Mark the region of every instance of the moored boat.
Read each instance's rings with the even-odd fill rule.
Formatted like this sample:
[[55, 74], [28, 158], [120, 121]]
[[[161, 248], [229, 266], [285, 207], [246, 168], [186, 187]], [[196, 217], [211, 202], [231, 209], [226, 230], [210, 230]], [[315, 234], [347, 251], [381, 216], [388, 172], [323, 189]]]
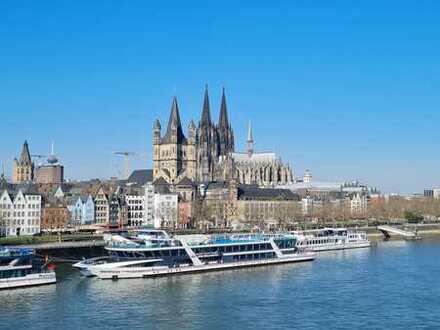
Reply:
[[81, 265], [87, 268], [86, 272], [103, 279], [137, 278], [201, 272], [286, 263], [309, 261], [313, 260], [317, 254], [308, 252], [296, 245], [296, 236], [288, 234], [237, 234], [235, 235], [221, 235], [205, 236], [197, 241], [189, 241], [182, 237], [174, 238], [167, 236], [155, 242], [150, 240], [140, 241], [135, 241], [116, 235], [112, 236], [106, 249], [110, 257], [107, 262], [99, 263], [85, 260]]
[[40, 285], [56, 283], [56, 276], [53, 265], [48, 263], [40, 257], [36, 256], [34, 250], [22, 248], [0, 248], [0, 289], [6, 289]]
[[325, 228], [323, 229], [301, 231], [295, 231], [291, 233], [298, 237], [297, 245], [301, 248], [307, 248], [317, 252], [323, 251], [338, 250], [361, 248], [366, 248], [372, 246], [365, 232], [361, 231], [345, 229], [346, 228]]

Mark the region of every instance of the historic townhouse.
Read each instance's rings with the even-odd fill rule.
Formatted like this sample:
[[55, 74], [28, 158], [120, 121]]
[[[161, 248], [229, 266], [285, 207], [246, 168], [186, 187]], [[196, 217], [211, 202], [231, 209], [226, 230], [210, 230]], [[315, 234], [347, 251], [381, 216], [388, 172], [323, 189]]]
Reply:
[[145, 195], [135, 194], [131, 194], [129, 195], [125, 195], [125, 203], [127, 207], [127, 218], [128, 226], [141, 226], [144, 224], [145, 210]]
[[64, 200], [54, 199], [49, 201], [45, 201], [44, 205], [42, 209], [41, 230], [56, 230], [66, 228], [69, 223], [70, 219], [70, 213]]
[[70, 212], [70, 224], [76, 226], [93, 224], [95, 221], [95, 204], [93, 199], [91, 195], [90, 195], [76, 196], [70, 199], [71, 203], [69, 203], [68, 208]]
[[7, 236], [31, 235], [40, 233], [41, 225], [41, 196], [25, 188], [22, 189], [18, 188], [18, 191], [10, 190], [4, 190], [0, 195], [0, 235]]
[[95, 196], [94, 202], [95, 208], [95, 223], [98, 225], [108, 225], [109, 223], [109, 198], [105, 191], [104, 190], [101, 186]]

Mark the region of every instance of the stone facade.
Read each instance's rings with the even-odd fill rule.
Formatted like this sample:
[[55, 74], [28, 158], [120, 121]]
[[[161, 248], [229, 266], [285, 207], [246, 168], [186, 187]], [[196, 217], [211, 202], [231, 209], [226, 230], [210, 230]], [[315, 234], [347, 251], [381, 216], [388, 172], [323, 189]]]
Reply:
[[54, 201], [46, 202], [42, 210], [41, 227], [42, 230], [50, 230], [66, 228], [70, 220], [70, 213], [67, 207], [63, 202], [59, 200]]
[[238, 180], [242, 184], [256, 184], [260, 186], [275, 186], [275, 185], [292, 183], [294, 179], [293, 172], [289, 165], [284, 165], [281, 159], [276, 157], [275, 153], [271, 152], [254, 152], [254, 143], [252, 129], [249, 122], [247, 145], [247, 151], [239, 153], [232, 153], [232, 157], [236, 168]]
[[163, 177], [169, 184], [175, 184], [185, 176], [191, 179], [195, 179], [196, 171], [196, 148], [195, 125], [191, 122], [188, 129], [188, 138], [185, 137], [181, 125], [180, 116], [178, 108], [177, 99], [173, 98], [172, 107], [165, 136], [161, 137], [161, 127], [159, 121], [156, 119], [153, 129], [153, 172], [154, 178]]

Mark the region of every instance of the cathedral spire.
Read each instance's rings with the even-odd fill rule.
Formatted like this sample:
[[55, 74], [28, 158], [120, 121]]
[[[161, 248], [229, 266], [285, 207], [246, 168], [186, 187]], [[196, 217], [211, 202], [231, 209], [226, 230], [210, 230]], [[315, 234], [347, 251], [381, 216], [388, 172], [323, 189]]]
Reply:
[[222, 128], [228, 129], [229, 127], [227, 111], [226, 100], [225, 94], [225, 90], [223, 87], [222, 93], [221, 104], [220, 108], [219, 127]]
[[166, 133], [163, 139], [164, 144], [165, 143], [169, 143], [172, 141], [172, 137], [175, 135], [176, 137], [176, 141], [174, 142], [181, 143], [185, 140], [185, 138], [181, 125], [181, 123], [178, 106], [177, 102], [177, 98], [174, 96], [173, 100], [169, 119]]
[[201, 121], [201, 126], [210, 126], [211, 124], [210, 108], [208, 92], [208, 85], [206, 84], [205, 86], [205, 90], [203, 107]]
[[25, 140], [24, 144], [23, 145], [21, 154], [20, 159], [20, 164], [23, 165], [31, 165], [32, 162], [27, 141]]
[[249, 119], [248, 128], [247, 146], [247, 149], [249, 157], [252, 156], [252, 155], [254, 151], [254, 143], [252, 131], [251, 121]]

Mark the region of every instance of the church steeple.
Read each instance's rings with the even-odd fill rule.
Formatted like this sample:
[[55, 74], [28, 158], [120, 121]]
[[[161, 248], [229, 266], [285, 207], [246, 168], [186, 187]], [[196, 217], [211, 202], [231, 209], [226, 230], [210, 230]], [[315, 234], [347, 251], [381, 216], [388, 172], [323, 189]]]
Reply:
[[204, 100], [203, 104], [202, 115], [200, 125], [203, 126], [207, 126], [207, 127], [211, 126], [210, 106], [209, 101], [208, 91], [208, 87], [209, 86], [205, 85], [205, 89]]
[[247, 150], [249, 157], [251, 157], [254, 151], [254, 143], [252, 131], [251, 121], [249, 119], [248, 128], [247, 146]]
[[32, 162], [27, 141], [25, 141], [23, 145], [20, 157], [17, 161], [16, 157], [13, 162], [13, 173], [12, 182], [15, 183], [31, 182], [33, 179], [33, 172], [34, 166]]
[[26, 139], [23, 145], [21, 154], [20, 159], [20, 165], [25, 166], [30, 166], [32, 163], [28, 145]]
[[219, 127], [222, 129], [228, 129], [229, 127], [228, 117], [227, 112], [226, 99], [225, 94], [225, 90], [223, 87], [222, 94], [220, 110], [219, 123]]
[[179, 144], [186, 140], [182, 129], [179, 111], [178, 106], [177, 99], [174, 95], [169, 119], [166, 133], [162, 140], [162, 143], [169, 143], [174, 142]]
[[230, 125], [228, 117], [225, 92], [225, 90], [223, 87], [222, 93], [220, 109], [219, 121], [218, 125], [219, 147], [219, 154], [223, 156], [229, 153], [234, 151], [234, 139], [231, 125]]

